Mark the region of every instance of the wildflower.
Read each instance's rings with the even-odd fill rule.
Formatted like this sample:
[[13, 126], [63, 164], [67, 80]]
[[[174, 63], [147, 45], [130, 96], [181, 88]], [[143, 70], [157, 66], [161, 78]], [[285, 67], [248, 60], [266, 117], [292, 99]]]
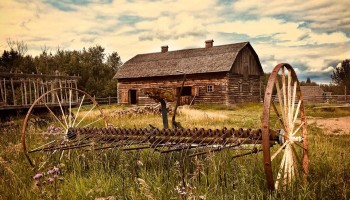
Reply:
[[57, 178], [58, 178], [58, 175], [56, 174], [52, 177]]
[[59, 170], [59, 168], [55, 167], [53, 169], [54, 172], [58, 172]]
[[54, 179], [50, 177], [49, 179], [48, 177], [48, 182], [52, 183], [54, 180]]
[[49, 174], [53, 174], [54, 172], [54, 170], [50, 170], [46, 173]]
[[39, 181], [35, 181], [35, 185], [38, 186], [40, 185], [40, 182]]
[[46, 181], [44, 181], [43, 180], [42, 185], [45, 185], [46, 183]]
[[64, 179], [65, 178], [62, 177], [58, 178], [58, 180], [63, 181]]
[[37, 173], [39, 174], [36, 174], [33, 178], [36, 180], [44, 176], [43, 175], [42, 173]]

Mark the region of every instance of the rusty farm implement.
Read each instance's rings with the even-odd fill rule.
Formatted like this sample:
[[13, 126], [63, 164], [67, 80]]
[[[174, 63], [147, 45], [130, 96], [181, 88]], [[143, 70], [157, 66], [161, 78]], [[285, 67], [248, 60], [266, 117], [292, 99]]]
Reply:
[[[179, 151], [185, 158], [189, 158], [219, 152], [243, 148], [248, 150], [232, 157], [235, 158], [262, 152], [264, 170], [268, 189], [272, 190], [285, 187], [293, 183], [297, 178], [302, 182], [306, 182], [308, 171], [308, 153], [307, 126], [303, 102], [297, 77], [292, 67], [288, 64], [279, 64], [273, 70], [269, 78], [265, 92], [261, 128], [226, 128], [216, 129], [194, 128], [188, 129], [180, 127], [173, 116], [173, 129], [167, 127], [167, 118], [163, 118], [164, 128], [160, 129], [152, 126], [148, 128], [118, 128], [111, 126], [107, 123], [105, 115], [93, 97], [81, 90], [74, 88], [60, 88], [49, 91], [38, 98], [30, 108], [24, 121], [22, 132], [22, 140], [24, 152], [31, 166], [38, 170], [55, 159], [61, 159], [66, 155], [76, 150], [93, 151], [104, 151], [111, 149], [122, 151], [139, 151], [145, 149], [161, 154], [167, 154]], [[39, 105], [46, 108], [52, 117], [52, 123], [59, 127], [53, 127], [42, 130], [37, 129], [31, 122], [31, 118], [35, 118], [34, 107]], [[161, 103], [163, 108], [166, 101], [173, 99], [172, 94], [155, 89], [143, 91]], [[52, 104], [56, 105], [56, 112], [52, 109]], [[163, 109], [163, 116], [167, 114]]]

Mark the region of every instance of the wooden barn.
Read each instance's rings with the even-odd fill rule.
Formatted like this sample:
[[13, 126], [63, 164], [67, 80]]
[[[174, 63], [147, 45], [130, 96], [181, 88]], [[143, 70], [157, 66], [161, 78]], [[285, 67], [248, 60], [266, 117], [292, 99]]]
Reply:
[[249, 42], [230, 44], [217, 46], [213, 46], [213, 40], [206, 40], [204, 48], [187, 49], [172, 51], [168, 51], [168, 46], [162, 46], [160, 52], [137, 55], [126, 62], [118, 71], [114, 77], [118, 82], [117, 86], [118, 90], [118, 102], [122, 104], [142, 104], [155, 103], [142, 92], [142, 88], [162, 88], [178, 95], [181, 87], [184, 73], [187, 75], [181, 97], [181, 104], [196, 103], [218, 103], [227, 105], [242, 102], [256, 102], [260, 100], [261, 93], [260, 78], [263, 74], [263, 70], [257, 54]]

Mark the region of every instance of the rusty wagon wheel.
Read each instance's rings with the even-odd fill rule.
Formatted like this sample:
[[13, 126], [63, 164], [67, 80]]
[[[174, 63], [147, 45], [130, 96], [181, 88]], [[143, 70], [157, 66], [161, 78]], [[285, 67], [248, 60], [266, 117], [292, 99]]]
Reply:
[[[262, 124], [263, 156], [264, 168], [268, 187], [270, 191], [281, 188], [285, 188], [294, 183], [295, 180], [306, 182], [308, 171], [308, 152], [307, 127], [303, 101], [298, 80], [294, 70], [289, 64], [281, 63], [274, 68], [269, 78], [265, 92]], [[279, 145], [271, 146], [270, 141], [271, 135], [278, 136]]]
[[[89, 126], [100, 127], [106, 127], [107, 125], [104, 114], [95, 99], [85, 92], [81, 90], [73, 88], [56, 88], [45, 93], [35, 100], [29, 109], [25, 118], [22, 129], [22, 143], [26, 158], [27, 158], [31, 166], [38, 170], [44, 167], [47, 163], [54, 162], [59, 162], [66, 156], [70, 155], [72, 149], [85, 149], [92, 145], [88, 141], [89, 138], [80, 137], [67, 131], [72, 127], [85, 127]], [[49, 114], [49, 126], [39, 127], [31, 123], [32, 119], [36, 117], [34, 108], [41, 108], [47, 110]]]

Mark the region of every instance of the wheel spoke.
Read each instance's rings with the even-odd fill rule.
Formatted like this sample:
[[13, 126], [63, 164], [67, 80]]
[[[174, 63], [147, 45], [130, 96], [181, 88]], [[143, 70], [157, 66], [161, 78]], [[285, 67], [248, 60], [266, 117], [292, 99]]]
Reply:
[[65, 126], [54, 113], [44, 101], [42, 101], [45, 106], [48, 110], [53, 116], [60, 124], [64, 130], [67, 130], [69, 128]]
[[290, 142], [288, 141], [286, 142], [280, 147], [279, 148], [271, 157], [271, 161], [275, 159], [274, 158], [282, 151], [282, 149]]
[[84, 94], [81, 101], [76, 115], [72, 124], [72, 127], [76, 127], [74, 126], [76, 121], [76, 120], [78, 117], [81, 107], [85, 97], [85, 94]]
[[57, 94], [56, 92], [56, 96], [61, 110], [63, 116], [62, 117], [64, 118], [64, 122], [65, 122], [67, 129], [69, 127], [67, 123], [66, 117], [63, 110], [61, 103]]
[[298, 127], [291, 135], [292, 136], [294, 136], [300, 129], [305, 123], [306, 122], [302, 122]]
[[275, 105], [274, 101], [271, 102], [274, 110], [278, 118], [278, 120], [283, 128], [285, 129], [285, 126], [283, 120], [280, 115]]
[[[283, 104], [285, 116], [284, 121], [286, 122], [288, 122], [287, 120], [288, 107], [287, 104], [287, 96], [286, 87], [285, 72], [284, 67], [282, 67], [282, 82], [283, 98]], [[286, 126], [287, 130], [286, 128], [287, 131], [289, 127], [289, 124], [287, 123]]]
[[104, 119], [104, 117], [102, 117], [88, 124], [83, 126], [83, 127], [87, 127], [93, 124], [95, 124], [95, 123]]
[[40, 151], [40, 149], [50, 144], [51, 144], [57, 140], [52, 140], [54, 141], [51, 141], [47, 143], [35, 148], [36, 149], [29, 150], [28, 153], [37, 152], [35, 151]]
[[96, 106], [96, 104], [93, 105], [93, 106], [83, 117], [77, 124], [76, 127], [78, 127], [78, 126], [85, 118]]
[[[282, 115], [284, 123], [285, 122], [286, 122], [285, 110], [284, 109], [283, 100], [281, 94], [281, 89], [279, 83], [279, 82], [277, 79], [275, 82], [277, 93], [277, 94], [279, 101], [280, 108]], [[286, 131], [286, 126], [283, 122], [284, 126], [282, 127], [284, 127]]]
[[289, 69], [288, 72], [288, 77], [287, 75], [288, 81], [287, 80], [288, 85], [287, 90], [288, 90], [287, 99], [288, 97], [287, 101], [288, 105], [288, 113], [287, 117], [288, 129], [289, 127], [288, 133], [292, 131], [290, 130], [291, 126], [291, 121], [292, 123], [291, 118], [292, 118], [291, 115], [292, 115], [291, 108], [291, 73]]
[[275, 184], [275, 188], [278, 189], [279, 185], [279, 183], [282, 177], [282, 173], [284, 169], [286, 159], [286, 155], [284, 154], [281, 161], [279, 170], [277, 175]]
[[294, 82], [293, 89], [293, 93], [291, 101], [291, 110], [289, 120], [291, 124], [290, 131], [291, 133], [293, 130], [295, 121], [293, 120], [294, 114], [295, 101], [296, 93], [297, 82], [295, 80]]

